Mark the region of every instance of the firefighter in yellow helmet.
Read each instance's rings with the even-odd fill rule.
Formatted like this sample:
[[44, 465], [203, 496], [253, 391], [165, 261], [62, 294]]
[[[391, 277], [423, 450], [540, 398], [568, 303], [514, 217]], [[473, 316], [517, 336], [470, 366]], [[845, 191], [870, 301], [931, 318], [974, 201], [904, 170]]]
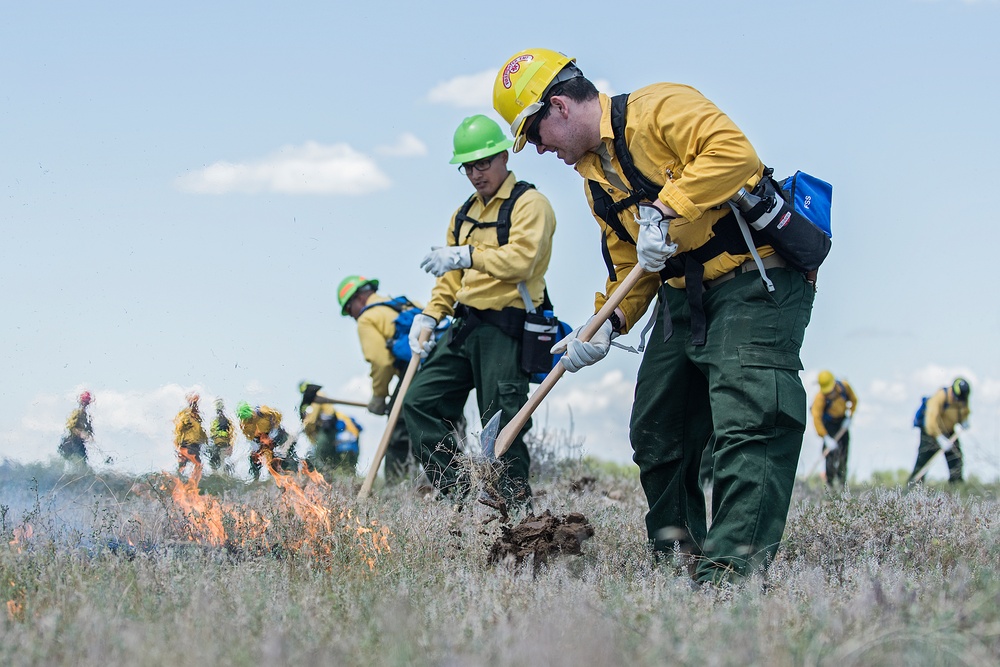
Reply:
[[[398, 329], [395, 321], [408, 311], [423, 309], [422, 305], [405, 297], [389, 297], [378, 292], [379, 280], [357, 275], [344, 277], [338, 288], [338, 300], [343, 316], [354, 318], [364, 358], [369, 363], [372, 395], [368, 405], [369, 413], [380, 416], [388, 414], [394, 405], [402, 377], [410, 357], [408, 341]], [[413, 460], [420, 455], [411, 451], [411, 444], [404, 416], [400, 413], [392, 431], [385, 455], [385, 479], [388, 484], [396, 484], [409, 478], [413, 469]], [[396, 383], [391, 391], [390, 386], [395, 377]]]
[[822, 440], [822, 448], [826, 469], [826, 481], [829, 486], [838, 485], [842, 487], [846, 485], [851, 422], [857, 408], [857, 397], [852, 387], [846, 380], [838, 379], [828, 370], [823, 370], [818, 375], [819, 391], [814, 398], [811, 408], [811, 413], [816, 431]]
[[[545, 274], [549, 264], [556, 218], [548, 199], [528, 183], [518, 181], [508, 166], [510, 142], [496, 122], [480, 114], [464, 119], [454, 133], [452, 161], [475, 191], [447, 220], [442, 247], [434, 248], [423, 260], [420, 267], [437, 278], [425, 310], [414, 318], [410, 331], [411, 350], [427, 358], [406, 395], [403, 408], [409, 432], [431, 482], [446, 495], [463, 496], [470, 486], [460, 471], [453, 428], [461, 419], [469, 393], [475, 389], [484, 425], [498, 411], [505, 426], [527, 401], [530, 375], [521, 364], [527, 308], [538, 309], [546, 301]], [[528, 480], [530, 457], [523, 438], [531, 423], [527, 423], [502, 458], [506, 472], [497, 489], [512, 506], [527, 507], [532, 492]], [[420, 344], [418, 339], [422, 330], [433, 330], [444, 317], [457, 317], [449, 342]]]
[[176, 416], [174, 421], [175, 429], [174, 442], [178, 460], [178, 474], [180, 475], [189, 463], [192, 467], [191, 477], [200, 479], [202, 466], [200, 451], [202, 446], [208, 442], [208, 437], [203, 427], [199, 407], [200, 395], [194, 392], [186, 394], [186, 406]]
[[87, 445], [93, 438], [93, 427], [88, 408], [93, 401], [92, 393], [85, 390], [78, 396], [78, 406], [73, 411], [67, 420], [66, 427], [66, 432], [59, 445], [58, 450], [61, 456], [68, 461], [86, 464], [88, 456]]
[[[614, 98], [598, 92], [572, 58], [548, 49], [525, 49], [504, 61], [494, 82], [493, 107], [510, 125], [515, 152], [531, 142], [539, 154], [553, 153], [585, 178], [585, 193], [600, 231], [607, 278], [605, 293], [595, 296], [595, 313], [637, 264], [647, 272], [589, 341], [580, 341], [577, 329], [552, 349], [565, 352], [560, 362], [573, 373], [606, 357], [613, 338], [632, 329], [656, 299], [656, 322], [638, 372], [629, 433], [649, 508], [646, 518], [647, 533], [656, 553], [670, 559], [676, 543], [696, 556], [695, 580], [714, 583], [746, 576], [773, 560], [785, 527], [805, 425], [806, 394], [798, 376], [800, 349], [815, 294], [811, 278], [789, 267], [770, 245], [753, 241], [750, 249], [727, 202], [743, 188], [753, 190], [766, 171], [752, 144], [732, 120], [694, 88], [676, 83], [657, 83]], [[712, 438], [713, 520], [708, 529], [704, 496], [698, 474], [703, 450]]]

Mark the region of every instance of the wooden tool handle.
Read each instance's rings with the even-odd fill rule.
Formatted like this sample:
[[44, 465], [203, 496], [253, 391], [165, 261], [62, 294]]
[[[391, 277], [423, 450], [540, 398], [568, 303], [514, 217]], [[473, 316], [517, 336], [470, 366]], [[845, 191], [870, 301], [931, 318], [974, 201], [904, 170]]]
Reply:
[[[403, 399], [412, 380], [420, 365], [421, 359], [419, 354], [413, 354], [407, 367], [388, 418], [387, 425], [364, 482], [357, 498], [363, 499], [369, 496], [379, 468], [387, 450], [391, 435], [402, 409]], [[418, 339], [421, 346], [428, 340], [432, 332], [430, 329], [422, 329]]]
[[[558, 363], [548, 374], [522, 408], [500, 432], [494, 446], [495, 455], [498, 459], [505, 453], [525, 424], [566, 370], [562, 363]], [[590, 319], [578, 336], [579, 340], [586, 342], [598, 331], [637, 283], [647, 273], [637, 263], [619, 286], [594, 317]]]

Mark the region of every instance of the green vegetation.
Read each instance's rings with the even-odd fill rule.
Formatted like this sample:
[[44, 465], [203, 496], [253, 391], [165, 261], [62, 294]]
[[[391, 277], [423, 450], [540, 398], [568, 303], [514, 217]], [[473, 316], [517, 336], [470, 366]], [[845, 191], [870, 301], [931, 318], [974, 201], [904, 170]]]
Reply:
[[[307, 508], [324, 512], [329, 528], [313, 538], [307, 534], [316, 524], [289, 509], [295, 489], [281, 491], [270, 481], [254, 484], [209, 477], [202, 483], [202, 514], [185, 513], [176, 503], [165, 474], [138, 478], [67, 471], [61, 463], [0, 466], [0, 665], [303, 665], [348, 664], [399, 665], [605, 665], [747, 665], [996, 664], [1000, 659], [1000, 539], [996, 485], [970, 484], [959, 490], [933, 486], [905, 493], [894, 474], [843, 493], [829, 493], [817, 478], [799, 483], [783, 546], [769, 573], [732, 588], [695, 590], [672, 566], [652, 564], [644, 543], [644, 500], [634, 470], [587, 459], [564, 461], [534, 483], [537, 510], [584, 513], [597, 531], [580, 557], [561, 557], [539, 570], [486, 566], [485, 554], [499, 532], [493, 511], [477, 503], [458, 510], [406, 487], [379, 489], [368, 502], [355, 500], [360, 479], [340, 478]], [[214, 544], [191, 525], [207, 517], [212, 507], [223, 508], [226, 540]], [[381, 533], [388, 549], [374, 547]]]

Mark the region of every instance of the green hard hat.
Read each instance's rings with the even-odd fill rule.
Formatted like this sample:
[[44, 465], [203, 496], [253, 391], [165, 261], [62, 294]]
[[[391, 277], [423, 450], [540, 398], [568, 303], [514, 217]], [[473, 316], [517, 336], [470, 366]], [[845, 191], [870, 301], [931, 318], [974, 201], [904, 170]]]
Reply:
[[342, 315], [347, 316], [347, 305], [358, 290], [366, 286], [370, 286], [372, 290], [377, 291], [379, 286], [379, 281], [376, 279], [368, 279], [359, 275], [353, 275], [345, 278], [340, 282], [337, 292], [338, 301], [342, 311]]
[[454, 154], [450, 164], [458, 164], [476, 161], [499, 153], [513, 146], [513, 141], [507, 138], [500, 126], [493, 120], [483, 115], [477, 115], [465, 118], [454, 133]]
[[253, 409], [246, 401], [242, 401], [237, 405], [236, 412], [237, 416], [240, 420], [245, 421], [249, 419], [253, 416]]

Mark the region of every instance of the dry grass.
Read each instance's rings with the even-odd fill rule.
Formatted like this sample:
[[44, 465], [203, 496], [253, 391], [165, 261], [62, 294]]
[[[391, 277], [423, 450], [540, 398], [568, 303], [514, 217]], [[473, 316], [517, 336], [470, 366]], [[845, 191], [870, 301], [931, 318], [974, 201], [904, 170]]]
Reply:
[[[580, 557], [558, 559], [538, 572], [488, 567], [485, 556], [498, 531], [487, 507], [467, 505], [463, 511], [405, 488], [382, 489], [366, 503], [355, 500], [359, 479], [338, 479], [328, 493], [327, 507], [388, 527], [388, 547], [369, 568], [353, 540], [336, 541], [336, 558], [301, 549], [236, 549], [191, 543], [172, 501], [150, 491], [158, 480], [65, 473], [62, 465], [0, 465], [0, 605], [0, 665], [185, 665], [328, 664], [429, 665], [622, 664], [747, 665], [997, 664], [1000, 660], [1000, 563], [995, 488], [978, 485], [957, 493], [931, 487], [904, 494], [899, 488], [879, 486], [831, 496], [815, 481], [798, 487], [783, 547], [766, 580], [757, 575], [741, 587], [693, 591], [686, 578], [652, 564], [643, 539], [644, 502], [633, 470], [572, 459], [550, 467], [534, 484], [537, 509], [585, 513], [597, 532]], [[268, 544], [301, 544], [303, 525], [271, 483], [248, 485], [219, 478], [202, 484], [226, 507], [259, 512], [270, 520]]]

